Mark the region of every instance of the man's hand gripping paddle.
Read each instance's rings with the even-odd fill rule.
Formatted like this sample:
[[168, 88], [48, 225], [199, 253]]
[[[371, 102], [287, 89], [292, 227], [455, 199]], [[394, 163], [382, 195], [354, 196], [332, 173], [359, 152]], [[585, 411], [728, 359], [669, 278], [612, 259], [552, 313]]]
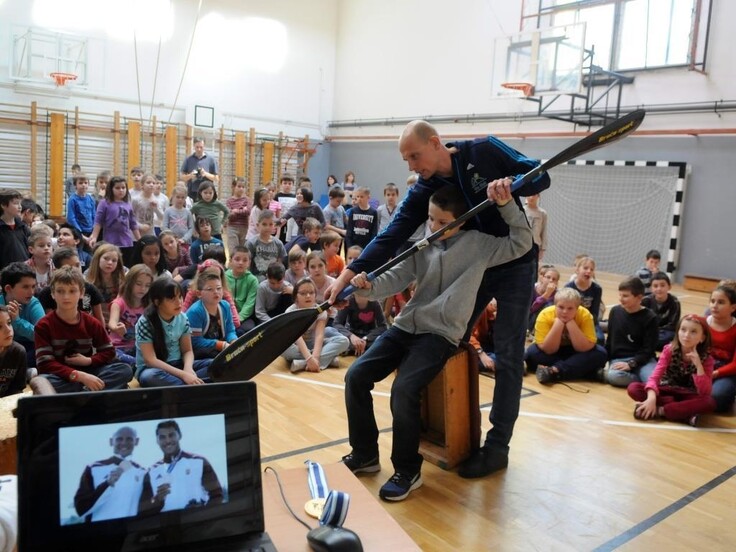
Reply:
[[[318, 316], [332, 305], [328, 300], [312, 308], [300, 309], [279, 315], [252, 329], [232, 343], [215, 358], [210, 366], [209, 373], [212, 380], [218, 382], [249, 380], [259, 373], [292, 344], [314, 323]], [[624, 138], [638, 128], [645, 116], [645, 110], [637, 110], [622, 117], [578, 141], [553, 157], [515, 180], [510, 188], [513, 192], [554, 167], [594, 150]], [[371, 281], [403, 260], [442, 237], [445, 233], [454, 229], [490, 206], [493, 202], [485, 200], [449, 224], [417, 243], [412, 247], [386, 263], [368, 275], [368, 281]], [[338, 296], [338, 300], [344, 300], [356, 290], [348, 285]]]

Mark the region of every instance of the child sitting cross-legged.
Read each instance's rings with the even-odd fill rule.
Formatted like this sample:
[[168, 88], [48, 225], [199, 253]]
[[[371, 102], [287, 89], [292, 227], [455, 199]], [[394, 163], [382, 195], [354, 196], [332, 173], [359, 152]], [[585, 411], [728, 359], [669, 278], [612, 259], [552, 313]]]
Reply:
[[198, 273], [196, 279], [192, 284], [196, 288], [199, 299], [186, 311], [186, 315], [189, 320], [192, 336], [192, 343], [195, 359], [214, 358], [226, 347], [237, 338], [228, 302], [223, 299], [224, 290], [221, 272], [218, 267], [210, 267]]
[[[292, 364], [290, 368], [292, 372], [304, 371], [317, 372], [329, 367], [340, 367], [337, 356], [346, 351], [349, 345], [348, 338], [338, 332], [335, 328], [327, 327], [327, 311], [320, 313], [317, 319], [297, 341], [288, 348], [281, 356]], [[303, 279], [295, 285], [293, 290], [294, 304], [287, 308], [286, 312], [304, 308], [312, 308], [316, 306], [316, 287], [310, 279]]]
[[115, 347], [119, 359], [134, 367], [135, 364], [135, 327], [144, 310], [148, 303], [148, 292], [153, 281], [154, 277], [149, 267], [143, 264], [135, 264], [126, 274], [118, 296], [112, 302], [110, 308], [110, 316], [108, 325], [111, 341]]
[[658, 323], [658, 334], [657, 351], [661, 351], [664, 346], [671, 342], [675, 335], [675, 328], [680, 318], [681, 310], [679, 299], [670, 293], [671, 285], [670, 280], [667, 274], [662, 272], [656, 272], [651, 277], [651, 294], [645, 296], [642, 301], [642, 305], [654, 312], [657, 317]]
[[129, 365], [116, 361], [115, 350], [103, 325], [95, 318], [78, 310], [78, 302], [84, 292], [85, 281], [78, 269], [67, 266], [54, 270], [49, 287], [58, 308], [39, 320], [35, 330], [35, 345], [38, 373], [48, 379], [57, 393], [74, 392], [86, 390], [94, 391], [126, 388], [133, 375]]
[[258, 322], [265, 322], [278, 315], [283, 313], [292, 303], [292, 295], [293, 287], [284, 279], [285, 273], [283, 264], [275, 262], [268, 266], [266, 273], [266, 279], [259, 283], [257, 291], [255, 307], [255, 315]]
[[211, 359], [195, 360], [192, 348], [190, 325], [187, 316], [182, 313], [181, 289], [178, 283], [169, 277], [161, 277], [153, 282], [149, 291], [149, 305], [136, 325], [136, 376], [142, 387], [148, 387], [203, 384], [209, 382], [208, 371]]
[[289, 267], [286, 271], [285, 276], [286, 281], [293, 286], [302, 279], [309, 276], [306, 270], [306, 253], [302, 250], [298, 248], [294, 248], [288, 255], [288, 263]]
[[236, 334], [241, 335], [254, 327], [256, 322], [254, 316], [257, 291], [259, 283], [256, 277], [249, 271], [250, 265], [250, 251], [246, 246], [238, 245], [233, 247], [228, 269], [225, 273], [227, 284], [233, 296], [240, 321], [240, 327], [236, 329]]
[[31, 257], [25, 262], [35, 271], [36, 283], [36, 291], [40, 290], [47, 286], [54, 267], [51, 259], [53, 250], [52, 245], [52, 231], [48, 226], [41, 224], [33, 227], [28, 240]]
[[[422, 484], [421, 473], [422, 455], [418, 452], [421, 426], [421, 392], [443, 368], [465, 334], [475, 302], [475, 296], [467, 291], [478, 289], [488, 268], [516, 259], [532, 248], [532, 235], [524, 213], [512, 199], [509, 179], [491, 182], [489, 198], [496, 202], [499, 212], [509, 227], [509, 235], [501, 238], [475, 231], [461, 231], [460, 227], [445, 233], [440, 239], [369, 282], [365, 273], [358, 274], [351, 283], [358, 288], [368, 290], [371, 298], [386, 297], [407, 288], [410, 282], [417, 280], [416, 292], [389, 329], [362, 355], [351, 365], [345, 379], [345, 394], [351, 452], [341, 460], [354, 473], [379, 471], [378, 431], [371, 392], [376, 384], [398, 370], [392, 386], [390, 403], [393, 416], [393, 442], [391, 460], [395, 472], [380, 489], [379, 496], [387, 501], [401, 501]], [[452, 186], [446, 186], [435, 192], [429, 200], [427, 220], [433, 233], [453, 221], [468, 209], [464, 195]], [[453, 308], [447, 308], [450, 300]]]
[[653, 372], [646, 382], [632, 382], [627, 389], [629, 396], [637, 402], [634, 411], [634, 417], [642, 421], [659, 417], [672, 421], [687, 423], [692, 426], [696, 426], [700, 414], [713, 412], [716, 407], [716, 401], [711, 395], [714, 360], [709, 354], [711, 343], [711, 334], [706, 320], [695, 315], [686, 315], [677, 324], [674, 338], [671, 343], [665, 346]]
[[0, 306], [0, 366], [2, 366], [0, 373], [0, 397], [22, 392], [26, 384], [26, 371], [27, 367], [26, 358], [26, 351], [21, 345], [14, 341], [14, 330], [10, 319], [10, 315], [6, 306]]
[[607, 359], [606, 349], [597, 344], [593, 317], [587, 309], [583, 307], [581, 297], [575, 289], [563, 288], [555, 294], [554, 306], [547, 307], [540, 312], [535, 324], [535, 342], [527, 348], [524, 357], [528, 370], [536, 373], [537, 380], [541, 383], [545, 384], [574, 379], [593, 378], [605, 364]]
[[338, 311], [334, 324], [334, 328], [351, 341], [347, 353], [359, 356], [363, 354], [388, 327], [380, 302], [371, 300], [364, 296], [354, 295], [349, 298], [347, 307]]
[[36, 366], [34, 343], [34, 329], [39, 320], [44, 316], [44, 311], [40, 301], [33, 295], [36, 283], [36, 276], [32, 268], [22, 261], [18, 261], [9, 264], [0, 273], [0, 305], [7, 305], [11, 323], [14, 330], [14, 340], [25, 348], [27, 356], [27, 364], [29, 368]]

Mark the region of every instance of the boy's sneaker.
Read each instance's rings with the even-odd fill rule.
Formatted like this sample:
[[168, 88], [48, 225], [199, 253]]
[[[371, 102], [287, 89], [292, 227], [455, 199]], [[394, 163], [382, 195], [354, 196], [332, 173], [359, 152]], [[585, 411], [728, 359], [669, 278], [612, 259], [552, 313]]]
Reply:
[[551, 367], [542, 365], [538, 365], [536, 372], [536, 377], [539, 383], [546, 384], [554, 383], [558, 378], [558, 374], [554, 372]]
[[381, 469], [380, 461], [378, 456], [367, 460], [363, 460], [354, 456], [352, 453], [342, 457], [342, 461], [353, 474], [364, 473], [374, 473], [380, 471]]
[[392, 476], [380, 489], [379, 494], [381, 499], [389, 501], [399, 501], [403, 500], [408, 496], [410, 492], [422, 486], [422, 481], [420, 473], [410, 476], [396, 472]]
[[305, 360], [295, 359], [297, 360], [293, 360], [290, 369], [291, 372], [294, 373], [298, 372], [303, 371], [306, 369], [307, 361]]
[[338, 357], [335, 357], [328, 365], [328, 367], [335, 368], [341, 368], [341, 365]]

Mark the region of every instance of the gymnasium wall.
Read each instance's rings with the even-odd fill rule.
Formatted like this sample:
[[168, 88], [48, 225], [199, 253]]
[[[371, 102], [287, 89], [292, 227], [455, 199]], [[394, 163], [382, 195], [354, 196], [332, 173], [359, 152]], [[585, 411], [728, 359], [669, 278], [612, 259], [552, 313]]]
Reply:
[[[149, 118], [153, 98], [153, 113], [159, 121], [191, 122], [193, 105], [215, 106], [215, 126], [245, 131], [252, 126], [265, 133], [320, 137], [324, 121], [332, 118], [338, 0], [281, 0], [276, 2], [205, 0], [198, 18], [198, 0], [178, 0], [170, 2], [174, 18], [171, 37], [163, 39], [158, 59], [159, 33], [165, 30], [165, 20], [158, 21], [149, 9], [157, 0], [86, 2], [80, 0], [17, 0], [0, 2], [0, 103], [27, 105], [37, 99], [40, 106], [67, 109], [77, 106], [84, 112], [107, 114], [120, 110], [122, 117]], [[89, 36], [89, 84], [57, 91], [49, 78], [43, 83], [16, 82], [10, 79], [10, 52], [13, 34], [49, 21], [48, 13], [59, 6], [63, 11], [44, 29]], [[175, 110], [172, 114], [196, 21], [197, 30]], [[139, 109], [133, 27], [137, 27], [137, 65], [143, 109]]]

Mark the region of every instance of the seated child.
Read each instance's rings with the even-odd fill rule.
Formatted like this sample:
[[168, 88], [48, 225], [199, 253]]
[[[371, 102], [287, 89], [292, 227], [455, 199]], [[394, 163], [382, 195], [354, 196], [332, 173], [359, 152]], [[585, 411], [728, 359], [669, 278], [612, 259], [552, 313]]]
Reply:
[[555, 294], [554, 306], [547, 307], [540, 312], [535, 325], [535, 342], [526, 349], [524, 357], [528, 370], [536, 373], [537, 380], [544, 384], [567, 380], [591, 378], [605, 365], [607, 357], [605, 348], [597, 344], [592, 314], [582, 304], [580, 294], [573, 289], [563, 288]]
[[[84, 312], [94, 317], [106, 326], [102, 309], [103, 297], [97, 288], [90, 283], [85, 281], [85, 290], [79, 302], [78, 306], [79, 312]], [[77, 269], [81, 272], [80, 262], [77, 249], [70, 247], [60, 247], [53, 254], [52, 259], [55, 269], [61, 268], [63, 266], [70, 266]], [[51, 291], [47, 285], [37, 296], [40, 303], [46, 315], [52, 310], [56, 310], [57, 306], [52, 296]]]
[[529, 330], [533, 331], [537, 316], [541, 310], [554, 304], [554, 300], [560, 277], [560, 272], [553, 266], [547, 264], [545, 268], [540, 269], [540, 281], [535, 285], [532, 304], [530, 308], [530, 321]]
[[340, 236], [333, 232], [326, 232], [320, 237], [321, 245], [321, 249], [325, 259], [328, 276], [335, 278], [342, 272], [345, 267], [345, 262], [339, 253], [342, 241]]
[[25, 349], [18, 343], [13, 340], [14, 332], [9, 313], [8, 307], [4, 305], [0, 307], [0, 366], [2, 366], [2, 370], [0, 370], [0, 397], [4, 397], [13, 394], [22, 392], [26, 384], [26, 374], [27, 366]]
[[273, 263], [278, 262], [282, 264], [288, 253], [280, 240], [272, 235], [275, 229], [274, 214], [271, 210], [267, 209], [261, 211], [258, 216], [258, 235], [247, 241], [247, 246], [250, 251], [251, 257], [251, 272], [262, 282], [266, 277], [266, 273], [269, 266]]
[[209, 382], [208, 371], [212, 359], [195, 360], [192, 348], [190, 327], [187, 316], [182, 313], [181, 288], [172, 278], [162, 277], [154, 281], [149, 290], [149, 305], [136, 325], [136, 376], [142, 387], [151, 387], [181, 385], [195, 385]]
[[110, 317], [108, 325], [111, 341], [116, 350], [118, 359], [130, 365], [135, 367], [135, 327], [145, 308], [148, 304], [148, 292], [152, 283], [155, 278], [149, 267], [143, 264], [135, 264], [126, 274], [118, 296], [112, 301], [110, 309]]
[[346, 307], [338, 311], [333, 327], [341, 334], [349, 339], [349, 346], [347, 353], [359, 356], [369, 349], [373, 343], [387, 328], [385, 317], [378, 301], [373, 301], [364, 296], [352, 295], [349, 299]]
[[711, 293], [710, 304], [711, 312], [707, 319], [712, 339], [712, 347], [710, 353], [714, 359], [713, 384], [712, 395], [716, 402], [716, 412], [728, 412], [732, 407], [736, 393], [736, 317], [736, 290], [726, 286], [719, 286]]
[[576, 261], [574, 277], [566, 286], [575, 289], [581, 295], [582, 301], [582, 305], [588, 309], [593, 316], [595, 325], [598, 344], [603, 344], [604, 340], [604, 335], [599, 325], [599, 318], [601, 310], [602, 296], [602, 288], [594, 279], [596, 265], [594, 260], [590, 257], [586, 256], [582, 256]]
[[606, 345], [609, 362], [608, 368], [599, 370], [599, 379], [617, 387], [626, 387], [633, 382], [647, 382], [656, 365], [655, 351], [658, 334], [658, 322], [655, 314], [641, 305], [644, 294], [644, 284], [636, 277], [630, 277], [619, 284], [619, 304], [612, 307], [609, 315]]
[[42, 318], [35, 327], [36, 358], [39, 374], [47, 378], [57, 393], [119, 389], [125, 389], [133, 374], [130, 366], [116, 361], [114, 348], [103, 325], [95, 318], [78, 310], [78, 302], [84, 291], [84, 278], [77, 269], [66, 266], [54, 271], [50, 284], [52, 294], [58, 308]]
[[[398, 368], [391, 390], [391, 407], [393, 415], [393, 445], [391, 459], [395, 474], [380, 488], [379, 497], [389, 501], [401, 501], [422, 484], [421, 474], [422, 456], [419, 452], [421, 392], [443, 368], [447, 360], [455, 351], [466, 330], [475, 302], [475, 294], [467, 291], [478, 289], [488, 268], [517, 258], [532, 248], [531, 231], [523, 211], [512, 200], [509, 184], [491, 187], [491, 196], [509, 229], [509, 235], [501, 238], [475, 231], [462, 231], [460, 227], [448, 232], [440, 239], [368, 283], [365, 272], [358, 275], [350, 282], [356, 287], [370, 290], [371, 298], [384, 297], [405, 289], [411, 281], [417, 280], [416, 292], [401, 314], [371, 348], [351, 365], [345, 379], [345, 393], [351, 451], [342, 460], [353, 473], [379, 471], [378, 434], [371, 392], [377, 382], [391, 375]], [[446, 185], [430, 197], [428, 209], [430, 229], [436, 231], [463, 214], [468, 208], [461, 191]], [[445, 308], [452, 297], [452, 309]]]
[[662, 272], [657, 272], [651, 276], [651, 294], [645, 296], [641, 305], [653, 311], [657, 317], [658, 323], [658, 334], [657, 351], [661, 351], [665, 345], [671, 342], [675, 336], [675, 328], [680, 318], [681, 308], [679, 300], [669, 292], [671, 288], [671, 284], [668, 275]]
[[495, 352], [495, 346], [493, 337], [495, 320], [497, 311], [497, 303], [495, 299], [492, 299], [478, 318], [474, 326], [469, 339], [470, 346], [474, 348], [479, 358], [480, 364], [479, 368], [481, 372], [494, 372], [496, 359]]
[[135, 244], [133, 254], [131, 258], [132, 265], [141, 264], [147, 266], [155, 278], [162, 276], [171, 276], [170, 272], [167, 268], [167, 264], [161, 243], [158, 237], [154, 235], [145, 235]]
[[111, 302], [117, 297], [127, 269], [124, 267], [121, 250], [116, 246], [109, 243], [100, 243], [96, 248], [91, 262], [89, 268], [84, 274], [86, 281], [92, 284], [96, 287], [103, 297], [102, 310], [105, 321], [109, 321], [109, 314]]
[[240, 245], [235, 245], [232, 250], [229, 267], [225, 274], [228, 287], [232, 292], [233, 298], [237, 309], [240, 322], [240, 327], [235, 331], [240, 336], [255, 326], [255, 302], [259, 283], [256, 277], [249, 271], [250, 265], [250, 253], [247, 247]]
[[34, 328], [44, 315], [43, 307], [34, 295], [36, 280], [35, 271], [24, 262], [13, 262], [4, 268], [0, 274], [0, 286], [3, 290], [0, 294], [0, 305], [7, 305], [14, 333], [14, 340], [25, 348], [27, 356], [27, 367], [36, 367], [36, 355], [34, 347]]
[[265, 322], [278, 315], [283, 313], [292, 303], [292, 295], [293, 287], [284, 280], [285, 272], [283, 264], [279, 262], [275, 262], [268, 266], [266, 274], [266, 279], [260, 282], [257, 291], [255, 307], [255, 315], [258, 323]]
[[[325, 259], [321, 251], [314, 251], [307, 255], [307, 270], [310, 278], [315, 285], [317, 292], [316, 302], [320, 303], [325, 300], [325, 293], [327, 288], [336, 280], [326, 274], [326, 264]], [[331, 325], [330, 320], [333, 320], [337, 313], [337, 309], [332, 307], [328, 309], [328, 325]]]
[[197, 239], [193, 241], [189, 252], [191, 260], [195, 265], [201, 262], [203, 252], [212, 247], [224, 247], [223, 241], [213, 236], [212, 224], [209, 219], [202, 217], [196, 217], [195, 227], [198, 235]]
[[289, 252], [296, 248], [300, 249], [306, 253], [319, 250], [320, 248], [320, 239], [322, 228], [322, 224], [317, 219], [309, 217], [303, 222], [303, 235], [298, 235], [288, 242], [285, 247], [286, 251]]
[[289, 267], [286, 271], [285, 276], [286, 281], [293, 286], [294, 285], [303, 278], [308, 277], [306, 270], [306, 254], [303, 250], [296, 248], [288, 254], [288, 263]]
[[658, 417], [677, 422], [684, 422], [696, 427], [700, 414], [713, 412], [716, 406], [715, 400], [711, 396], [714, 359], [708, 354], [710, 347], [710, 332], [706, 321], [695, 315], [686, 315], [676, 325], [675, 336], [670, 344], [665, 346], [653, 372], [646, 382], [632, 382], [627, 389], [629, 396], [636, 401], [634, 415], [636, 419], [646, 420]]
[[[284, 351], [281, 356], [291, 364], [290, 369], [293, 372], [305, 371], [318, 372], [329, 367], [340, 367], [337, 357], [348, 349], [349, 340], [334, 328], [326, 327], [327, 312], [323, 311], [317, 319], [297, 341]], [[286, 312], [304, 308], [312, 308], [316, 306], [316, 289], [314, 283], [309, 279], [303, 279], [295, 285], [293, 290], [294, 304], [287, 308]]]
[[223, 285], [221, 272], [218, 267], [209, 267], [198, 274], [193, 283], [199, 298], [186, 312], [190, 324], [192, 345], [195, 359], [214, 358], [231, 343], [237, 339], [229, 305], [223, 298]]
[[171, 230], [162, 230], [158, 237], [161, 244], [162, 253], [161, 257], [163, 258], [167, 269], [172, 276], [176, 276], [180, 270], [193, 264], [192, 263], [188, 248], [179, 241]]
[[659, 267], [661, 260], [661, 255], [659, 251], [653, 249], [647, 252], [645, 266], [644, 266], [637, 270], [636, 275], [642, 282], [645, 288], [645, 294], [649, 294], [651, 290], [652, 275], [660, 271]]
[[57, 241], [57, 245], [59, 248], [64, 247], [76, 248], [81, 269], [83, 273], [89, 266], [93, 257], [84, 248], [85, 244], [81, 233], [75, 228], [67, 223], [60, 225], [59, 234]]
[[40, 291], [48, 284], [50, 276], [53, 272], [53, 265], [51, 258], [53, 250], [52, 243], [52, 231], [45, 225], [38, 225], [32, 228], [28, 241], [29, 247], [28, 247], [31, 257], [25, 262], [35, 271], [36, 283], [36, 291]]
[[[223, 264], [214, 260], [204, 260], [197, 268], [194, 278], [200, 273], [209, 268], [216, 269], [220, 274], [223, 290], [223, 299], [228, 302], [233, 322], [236, 329], [240, 327], [240, 322], [237, 308], [227, 285], [227, 280], [225, 276], [225, 270]], [[196, 288], [188, 287], [186, 295], [184, 299], [182, 311], [185, 312], [199, 299]]]

